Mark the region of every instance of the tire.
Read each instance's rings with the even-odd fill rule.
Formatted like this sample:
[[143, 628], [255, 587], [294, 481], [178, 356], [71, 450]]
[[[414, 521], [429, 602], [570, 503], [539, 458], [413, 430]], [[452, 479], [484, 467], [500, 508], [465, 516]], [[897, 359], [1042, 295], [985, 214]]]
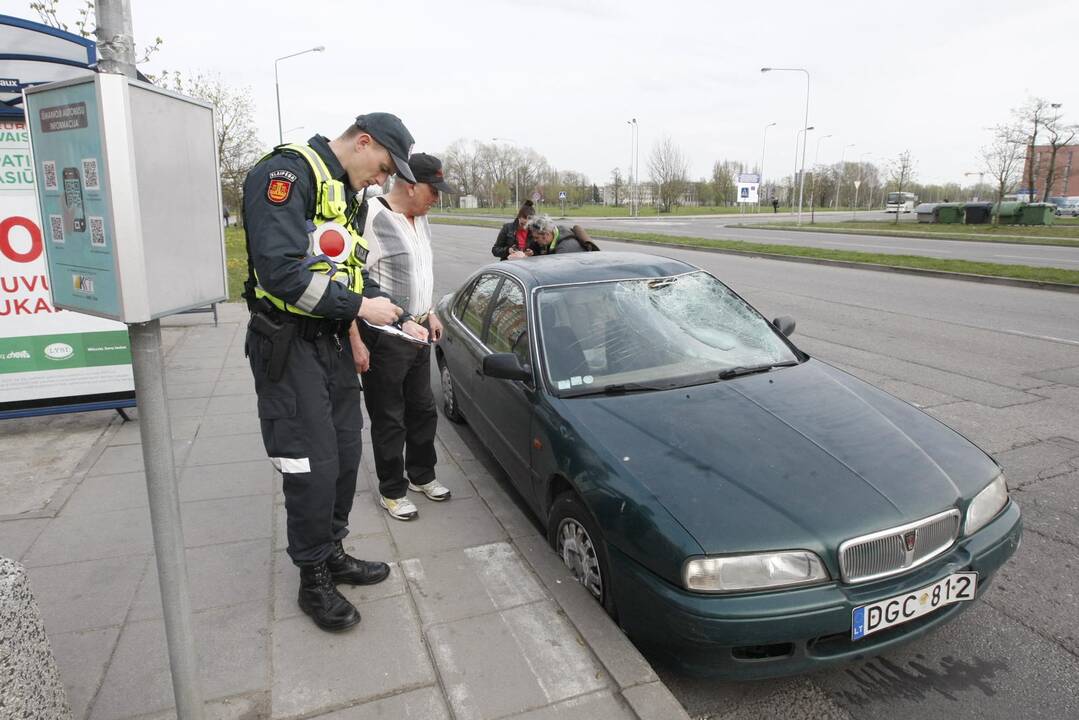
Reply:
[[453, 423], [461, 424], [465, 422], [465, 418], [461, 413], [456, 396], [455, 387], [448, 366], [444, 360], [438, 363], [440, 371], [440, 376], [443, 400], [442, 407], [444, 416]]
[[548, 518], [548, 538], [551, 545], [566, 567], [600, 604], [612, 618], [616, 618], [616, 613], [606, 543], [591, 514], [574, 493], [567, 491], [554, 500]]

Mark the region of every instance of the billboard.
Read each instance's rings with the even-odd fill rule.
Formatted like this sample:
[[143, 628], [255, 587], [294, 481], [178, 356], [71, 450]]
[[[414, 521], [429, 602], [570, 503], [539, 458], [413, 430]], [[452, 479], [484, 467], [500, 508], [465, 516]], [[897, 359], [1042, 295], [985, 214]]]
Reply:
[[[111, 403], [110, 407], [133, 405], [133, 378], [126, 325], [57, 308], [51, 303], [50, 282], [44, 250], [45, 237], [39, 215], [27, 128], [22, 119], [0, 119], [0, 417], [30, 414], [52, 407], [99, 402]], [[73, 224], [80, 218], [72, 191], [70, 208], [62, 220]], [[43, 179], [60, 189], [62, 174]], [[73, 177], [67, 182], [74, 189]]]

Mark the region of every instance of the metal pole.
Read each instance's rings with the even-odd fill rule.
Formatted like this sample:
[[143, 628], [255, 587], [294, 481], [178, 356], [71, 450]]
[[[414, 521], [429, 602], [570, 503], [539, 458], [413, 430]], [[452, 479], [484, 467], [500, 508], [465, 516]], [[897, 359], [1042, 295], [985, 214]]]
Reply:
[[[760, 176], [759, 178], [758, 189], [763, 191], [764, 179], [764, 175], [763, 171], [765, 159], [765, 153], [768, 129], [777, 124], [774, 122], [767, 124], [764, 128], [763, 135], [761, 159], [759, 170]], [[757, 207], [758, 207], [758, 213], [760, 209], [760, 193], [759, 191]]]
[[282, 118], [281, 115], [280, 92], [279, 87], [278, 64], [278, 60], [275, 60], [274, 66], [275, 70], [275, 85], [276, 103], [277, 117], [279, 132], [279, 145], [283, 144]]
[[634, 120], [634, 146], [635, 150], [634, 161], [635, 192], [636, 202], [635, 208], [636, 216], [639, 217], [640, 207], [639, 180], [639, 125], [635, 117]]
[[[801, 168], [802, 174], [800, 179], [799, 196], [799, 205], [797, 225], [801, 226], [804, 189], [804, 179], [805, 157], [806, 145], [808, 141], [808, 133], [802, 145], [802, 159]], [[808, 70], [802, 70], [806, 75], [806, 99], [804, 127], [808, 128], [809, 105], [810, 89], [810, 76]]]
[[[204, 712], [195, 645], [178, 490], [176, 482], [170, 422], [166, 396], [163, 356], [159, 320], [128, 325], [136, 395], [138, 399], [140, 433], [168, 651], [177, 715], [185, 720], [203, 720]], [[95, 7], [100, 71], [135, 77], [134, 45], [129, 0], [98, 0]]]

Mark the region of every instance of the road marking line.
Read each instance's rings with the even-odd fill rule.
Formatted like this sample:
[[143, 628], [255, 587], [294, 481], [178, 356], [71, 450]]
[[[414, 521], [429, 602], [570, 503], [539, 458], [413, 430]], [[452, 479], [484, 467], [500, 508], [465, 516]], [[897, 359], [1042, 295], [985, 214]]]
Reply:
[[[1035, 339], [1050, 341], [1079, 346], [1079, 340], [1076, 340], [1051, 336], [1040, 335], [1027, 333], [1020, 331], [1008, 329], [999, 329], [1000, 332]], [[984, 328], [990, 330], [990, 328]]]
[[523, 606], [499, 613], [521, 651], [521, 656], [530, 667], [541, 690], [549, 702], [555, 702], [602, 688], [606, 683], [597, 677], [596, 667], [580, 641], [576, 632], [557, 612], [548, 602]]
[[1021, 256], [997, 254], [992, 257], [1019, 259], [1036, 260], [1046, 262], [1048, 261], [1079, 265], [1079, 261], [1073, 260], [1068, 260], [1063, 258], [1049, 257]]
[[[884, 246], [875, 244], [855, 243], [847, 243], [835, 241], [820, 241], [822, 245], [834, 245], [872, 248], [879, 251], [888, 250], [905, 250], [921, 252], [927, 251], [925, 247], [915, 248], [899, 246]], [[938, 250], [934, 249], [933, 252], [939, 252], [945, 254], [953, 254], [953, 251], [943, 250]]]

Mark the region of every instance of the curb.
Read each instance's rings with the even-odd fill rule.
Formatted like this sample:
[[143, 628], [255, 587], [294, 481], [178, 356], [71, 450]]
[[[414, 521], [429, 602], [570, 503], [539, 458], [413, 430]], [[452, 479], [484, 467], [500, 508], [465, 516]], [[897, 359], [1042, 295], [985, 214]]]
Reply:
[[585, 591], [553, 553], [545, 538], [536, 533], [528, 536], [513, 538], [511, 542], [543, 584], [545, 588], [617, 685], [623, 699], [639, 720], [690, 720], [690, 716], [655, 672], [650, 664], [594, 599]]
[[608, 237], [595, 233], [593, 237], [614, 242], [691, 250], [812, 264], [893, 273], [915, 275], [1015, 287], [1071, 293], [1079, 293], [1079, 285], [1027, 280], [936, 270], [903, 267], [847, 261], [784, 255], [760, 252], [701, 246], [679, 243], [669, 243]]
[[[959, 233], [928, 233], [908, 232], [886, 229], [877, 231], [860, 228], [851, 229], [825, 228], [811, 226], [790, 226], [770, 225], [766, 223], [740, 223], [725, 226], [740, 229], [750, 229], [770, 231], [786, 231], [856, 235], [874, 237], [882, 237], [979, 242], [991, 244], [1017, 244], [1041, 247], [1077, 247], [1077, 245], [1064, 243], [1028, 242], [1032, 240], [1053, 240], [1052, 236], [1007, 235], [985, 238]], [[1013, 242], [1017, 240], [1026, 242]]]

